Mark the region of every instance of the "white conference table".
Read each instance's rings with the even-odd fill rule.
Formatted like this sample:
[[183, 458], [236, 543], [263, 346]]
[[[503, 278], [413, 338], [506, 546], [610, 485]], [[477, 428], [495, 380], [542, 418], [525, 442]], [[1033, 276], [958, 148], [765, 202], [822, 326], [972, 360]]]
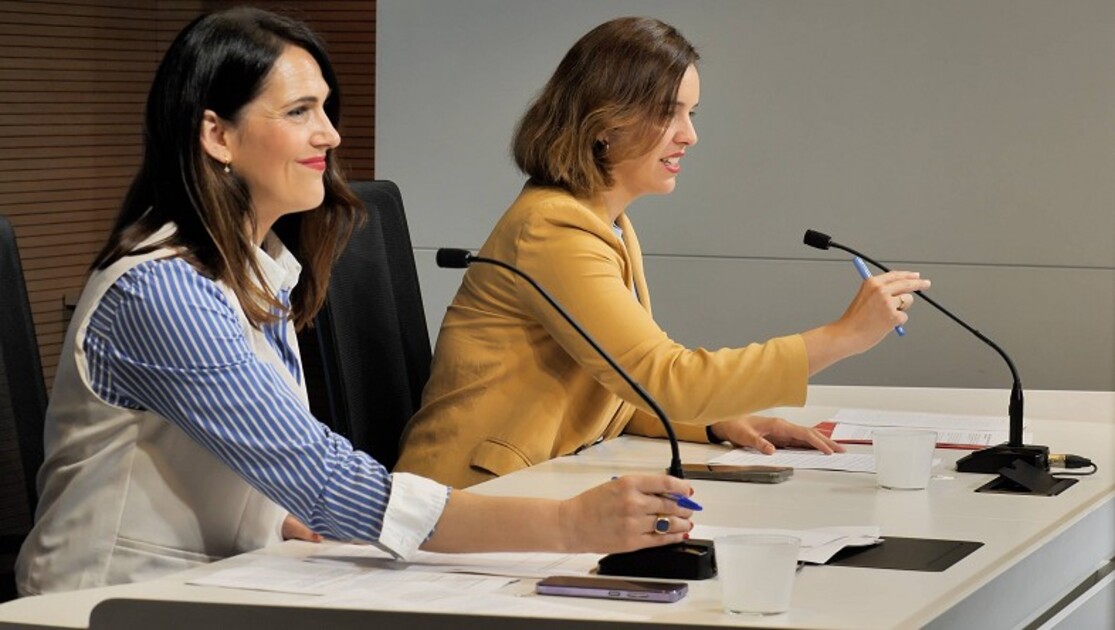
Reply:
[[[1101, 392], [1027, 391], [1027, 418], [1036, 443], [1048, 445], [1052, 451], [1080, 454], [1096, 461], [1100, 470], [1054, 498], [973, 493], [992, 476], [956, 473], [952, 463], [966, 451], [937, 450], [942, 462], [926, 491], [877, 490], [872, 474], [799, 470], [789, 482], [773, 485], [695, 481], [696, 498], [704, 505], [700, 524], [745, 527], [809, 528], [840, 525], [879, 525], [884, 535], [978, 541], [983, 546], [945, 571], [938, 573], [808, 565], [796, 577], [791, 611], [762, 619], [721, 614], [718, 581], [692, 581], [689, 596], [674, 605], [564, 598], [560, 601], [586, 609], [650, 615], [649, 623], [504, 618], [316, 608], [313, 597], [186, 585], [186, 580], [222, 567], [250, 564], [259, 554], [307, 555], [321, 548], [312, 544], [290, 542], [151, 582], [20, 599], [0, 606], [0, 628], [205, 627], [313, 627], [472, 628], [508, 627], [675, 628], [690, 626], [751, 626], [797, 628], [1044, 628], [1115, 627], [1115, 445], [1115, 393]], [[626, 437], [475, 487], [479, 493], [566, 497], [617, 475], [662, 470], [668, 461], [668, 447], [663, 441]], [[770, 412], [808, 425], [829, 418], [839, 407], [951, 413], [1005, 415], [1007, 391], [976, 390], [811, 386], [808, 407]], [[686, 462], [704, 462], [727, 447], [684, 443], [681, 454]], [[529, 593], [530, 583], [504, 587]]]

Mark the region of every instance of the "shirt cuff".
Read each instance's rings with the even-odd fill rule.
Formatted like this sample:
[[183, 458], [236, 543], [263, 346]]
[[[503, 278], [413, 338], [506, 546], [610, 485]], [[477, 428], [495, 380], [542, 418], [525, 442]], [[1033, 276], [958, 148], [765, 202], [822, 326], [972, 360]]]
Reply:
[[393, 473], [391, 490], [384, 518], [384, 522], [378, 542], [380, 547], [397, 558], [405, 560], [414, 554], [434, 529], [446, 505], [448, 496], [447, 487], [432, 480], [408, 473]]

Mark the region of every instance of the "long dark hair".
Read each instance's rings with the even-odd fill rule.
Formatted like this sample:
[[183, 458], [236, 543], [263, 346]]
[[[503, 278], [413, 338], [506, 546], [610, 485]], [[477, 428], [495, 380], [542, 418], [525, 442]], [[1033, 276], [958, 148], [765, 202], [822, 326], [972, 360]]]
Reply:
[[[123, 257], [170, 246], [206, 276], [224, 283], [234, 292], [249, 321], [258, 326], [277, 317], [281, 305], [261, 287], [262, 274], [254, 258], [255, 242], [245, 226], [256, 224], [249, 193], [242, 181], [204, 153], [199, 137], [205, 109], [235, 124], [244, 106], [258, 96], [272, 67], [287, 45], [303, 48], [315, 59], [331, 92], [323, 107], [334, 127], [340, 127], [340, 90], [329, 59], [319, 38], [303, 23], [259, 9], [238, 8], [198, 17], [175, 38], [158, 68], [147, 100], [144, 133], [145, 150], [142, 164], [126, 196], [108, 241], [91, 266], [101, 270]], [[365, 217], [363, 207], [342, 179], [334, 152], [329, 151], [324, 179], [325, 195], [322, 205], [313, 211], [283, 216], [272, 228], [304, 266], [300, 281], [292, 297], [291, 316], [298, 328], [310, 322], [323, 303], [331, 267], [357, 223]], [[175, 236], [140, 251], [138, 246], [168, 221], [177, 224]]]
[[[531, 104], [516, 128], [512, 143], [512, 152], [517, 166], [537, 184], [560, 187], [579, 197], [589, 197], [613, 186], [611, 168], [616, 163], [647, 152], [660, 137], [671, 114], [684, 73], [700, 59], [696, 49], [672, 26], [656, 19], [643, 17], [621, 17], [599, 25], [580, 38], [567, 53], [548, 82]], [[610, 148], [598, 139], [606, 132], [634, 140]]]

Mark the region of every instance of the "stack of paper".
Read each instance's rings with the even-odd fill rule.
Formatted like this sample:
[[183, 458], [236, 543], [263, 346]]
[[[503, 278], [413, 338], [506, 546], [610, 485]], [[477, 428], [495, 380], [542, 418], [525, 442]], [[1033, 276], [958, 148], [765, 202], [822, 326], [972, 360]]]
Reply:
[[[815, 428], [838, 442], [870, 444], [872, 430], [882, 427], [912, 428], [933, 430], [938, 433], [937, 446], [941, 448], [968, 449], [975, 450], [1007, 441], [1009, 437], [1009, 421], [1006, 417], [943, 414], [853, 409], [841, 409], [832, 420], [817, 424]], [[1024, 442], [1032, 442], [1032, 434], [1024, 432]]]
[[527, 578], [538, 578], [554, 575], [585, 575], [594, 569], [599, 559], [600, 554], [568, 554], [543, 552], [485, 553], [473, 553], [453, 554], [419, 551], [408, 561], [394, 560], [385, 552], [371, 545], [344, 544], [330, 546], [308, 558], [315, 562], [363, 568], [423, 571], [443, 573], [462, 573]]
[[871, 473], [875, 471], [875, 457], [869, 453], [836, 453], [827, 455], [815, 450], [778, 449], [772, 456], [748, 449], [737, 448], [706, 462], [711, 465], [722, 465], [745, 466], [749, 465], [780, 466], [802, 469], [827, 470], [853, 472], [866, 472]]
[[[371, 546], [349, 545], [323, 545], [323, 552], [308, 559], [254, 554], [243, 556], [239, 566], [232, 566], [189, 581], [191, 585], [276, 592], [292, 595], [290, 602], [305, 606], [545, 617], [644, 621], [647, 615], [593, 608], [536, 595], [515, 584], [520, 579], [498, 573], [545, 574], [552, 569], [559, 573], [581, 563], [581, 555], [543, 554], [426, 554], [425, 562], [398, 562]], [[511, 562], [506, 556], [520, 555], [519, 563]]]

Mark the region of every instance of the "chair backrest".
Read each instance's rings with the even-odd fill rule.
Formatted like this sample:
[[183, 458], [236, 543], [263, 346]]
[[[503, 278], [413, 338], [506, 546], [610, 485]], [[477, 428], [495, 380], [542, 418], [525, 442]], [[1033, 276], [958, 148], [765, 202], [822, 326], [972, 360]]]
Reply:
[[408, 420], [419, 408], [422, 390], [430, 375], [431, 351], [415, 261], [400, 192], [396, 185], [390, 181], [355, 182], [350, 185], [368, 209], [369, 220], [354, 234], [333, 270], [325, 305], [317, 318], [316, 327], [329, 411], [315, 410], [318, 417], [390, 469], [398, 458], [400, 436]]
[[12, 226], [5, 217], [0, 216], [0, 342], [0, 600], [15, 597], [11, 568], [23, 539], [30, 529], [37, 501], [35, 478], [43, 460], [43, 430], [47, 399], [39, 352], [20, 259]]

